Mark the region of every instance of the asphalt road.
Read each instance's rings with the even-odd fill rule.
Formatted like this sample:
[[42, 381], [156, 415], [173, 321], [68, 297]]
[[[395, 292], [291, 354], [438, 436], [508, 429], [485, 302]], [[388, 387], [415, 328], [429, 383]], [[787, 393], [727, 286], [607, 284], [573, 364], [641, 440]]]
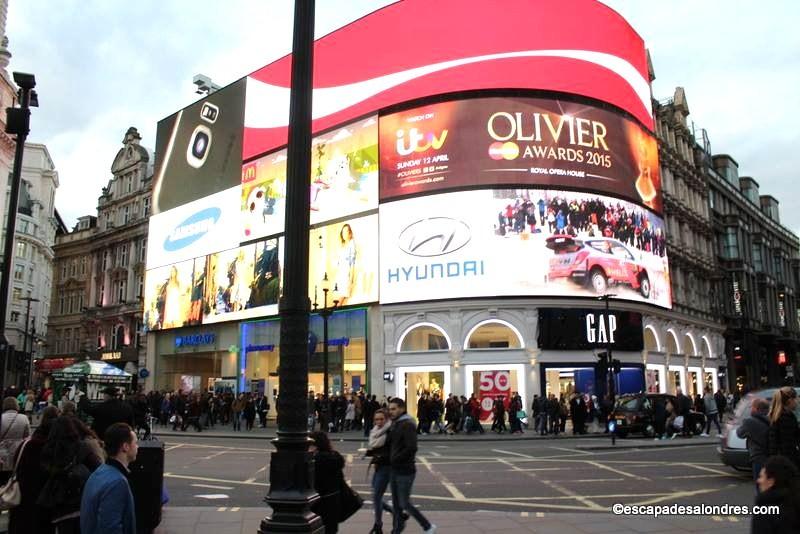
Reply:
[[[700, 444], [676, 448], [605, 450], [609, 443], [598, 440], [559, 439], [551, 441], [436, 442], [420, 443], [414, 492], [415, 503], [423, 510], [478, 510], [524, 512], [605, 512], [614, 504], [753, 504], [753, 487], [749, 476], [720, 465], [714, 445]], [[166, 459], [165, 478], [172, 506], [207, 506], [246, 507], [261, 506], [268, 489], [269, 452], [274, 449], [267, 440], [199, 439], [188, 436], [166, 438]], [[370, 487], [361, 442], [335, 442], [335, 446], [347, 459], [345, 475], [355, 489], [369, 501]]]

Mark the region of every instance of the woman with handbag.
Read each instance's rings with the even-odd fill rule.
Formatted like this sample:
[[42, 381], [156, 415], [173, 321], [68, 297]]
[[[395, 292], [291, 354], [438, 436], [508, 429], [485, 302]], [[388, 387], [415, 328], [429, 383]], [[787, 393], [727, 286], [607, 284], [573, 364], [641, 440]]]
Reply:
[[47, 473], [47, 480], [38, 497], [36, 505], [49, 512], [56, 534], [80, 534], [80, 507], [83, 488], [91, 473], [101, 465], [102, 461], [92, 450], [91, 445], [84, 439], [74, 417], [62, 416], [55, 420], [49, 434], [48, 439], [42, 450], [42, 465]]
[[315, 489], [321, 498], [312, 507], [312, 511], [321, 517], [324, 525], [326, 534], [333, 534], [338, 532], [338, 525], [356, 512], [363, 504], [363, 500], [345, 482], [343, 472], [345, 462], [341, 454], [334, 450], [326, 433], [317, 431], [309, 435], [313, 442], [308, 451], [314, 454], [315, 470]]
[[53, 423], [59, 417], [59, 410], [54, 406], [48, 406], [43, 410], [40, 423], [30, 439], [21, 446], [15, 476], [19, 488], [20, 498], [20, 503], [10, 510], [8, 534], [51, 534], [55, 532], [54, 527], [50, 522], [50, 515], [36, 505], [37, 499], [48, 477], [41, 465], [41, 455]]
[[11, 476], [17, 451], [22, 443], [31, 433], [29, 420], [25, 415], [19, 413], [19, 404], [14, 397], [8, 397], [4, 399], [2, 406], [3, 412], [0, 422], [0, 485], [6, 484]]

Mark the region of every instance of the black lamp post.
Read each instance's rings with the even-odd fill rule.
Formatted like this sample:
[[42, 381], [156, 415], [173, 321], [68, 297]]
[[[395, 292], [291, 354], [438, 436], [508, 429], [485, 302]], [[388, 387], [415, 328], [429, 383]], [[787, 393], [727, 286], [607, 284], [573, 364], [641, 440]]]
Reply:
[[310, 305], [308, 295], [309, 249], [309, 181], [311, 174], [311, 121], [313, 74], [314, 0], [295, 0], [288, 138], [288, 152], [286, 192], [284, 271], [283, 295], [280, 301], [280, 330], [279, 395], [277, 399], [277, 438], [272, 442], [277, 450], [270, 455], [270, 491], [265, 499], [273, 513], [262, 520], [258, 533], [324, 533], [322, 520], [310, 511], [310, 505], [320, 499], [314, 488], [314, 462], [310, 452], [307, 425], [308, 355], [308, 329]]
[[[606, 375], [604, 378], [612, 410], [615, 402], [616, 391], [615, 376], [615, 363], [612, 353], [612, 346], [609, 335], [605, 344], [605, 350], [607, 362], [606, 371]], [[610, 298], [616, 297], [616, 294], [605, 294], [597, 298], [605, 302], [605, 318], [606, 324], [609, 324], [609, 316], [610, 312], [609, 305]]]
[[34, 75], [14, 71], [13, 76], [15, 82], [20, 88], [18, 92], [19, 107], [10, 107], [6, 109], [7, 114], [5, 132], [16, 135], [15, 159], [11, 179], [11, 188], [8, 206], [2, 269], [0, 276], [0, 353], [2, 357], [0, 364], [0, 388], [5, 386], [5, 378], [6, 360], [9, 356], [9, 345], [5, 330], [8, 303], [9, 283], [14, 254], [14, 241], [24, 149], [25, 142], [30, 128], [30, 106], [38, 107], [38, 97], [34, 89], [36, 84]]
[[[23, 342], [23, 352], [27, 358], [29, 357], [28, 350], [28, 340], [31, 323], [30, 320], [30, 310], [32, 302], [39, 302], [39, 299], [31, 297], [23, 297], [19, 299], [27, 302], [25, 324], [25, 328]], [[18, 381], [20, 388], [24, 386], [23, 380], [26, 378], [21, 374], [18, 369], [17, 371], [19, 375]], [[31, 339], [31, 353], [30, 357], [32, 361], [33, 343], [33, 339]], [[26, 372], [28, 368], [26, 364]], [[34, 333], [35, 331], [35, 324], [34, 326]]]
[[322, 407], [323, 415], [322, 428], [327, 430], [327, 425], [330, 420], [329, 385], [329, 339], [328, 320], [334, 311], [338, 307], [339, 301], [336, 297], [338, 286], [334, 283], [333, 292], [333, 306], [328, 307], [328, 295], [331, 290], [327, 272], [325, 272], [321, 284], [321, 288], [323, 292], [323, 307], [318, 309], [317, 295], [315, 286], [315, 297], [313, 305], [314, 311], [318, 311], [323, 321], [323, 400]]
[[317, 295], [315, 290], [315, 299], [313, 305], [314, 311], [318, 312], [323, 321], [323, 380], [324, 396], [326, 400], [329, 396], [329, 341], [328, 320], [338, 306], [340, 300], [335, 298], [338, 291], [338, 285], [334, 284], [333, 290], [333, 306], [328, 307], [328, 295], [331, 290], [330, 282], [326, 271], [321, 282], [321, 288], [323, 292], [323, 306], [320, 310], [316, 299]]

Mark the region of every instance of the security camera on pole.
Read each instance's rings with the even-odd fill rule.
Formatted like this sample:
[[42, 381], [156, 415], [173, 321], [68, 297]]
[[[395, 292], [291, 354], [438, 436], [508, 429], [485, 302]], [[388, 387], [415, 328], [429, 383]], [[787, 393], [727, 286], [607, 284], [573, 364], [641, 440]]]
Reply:
[[38, 97], [34, 89], [36, 84], [34, 75], [25, 73], [13, 72], [14, 82], [19, 86], [18, 97], [19, 106], [7, 108], [6, 126], [5, 132], [16, 135], [16, 143], [14, 163], [11, 179], [11, 188], [7, 216], [2, 268], [0, 275], [0, 356], [0, 387], [5, 387], [5, 373], [10, 346], [5, 331], [9, 291], [9, 282], [13, 261], [15, 229], [18, 206], [24, 148], [25, 142], [30, 129], [30, 107], [38, 107]]

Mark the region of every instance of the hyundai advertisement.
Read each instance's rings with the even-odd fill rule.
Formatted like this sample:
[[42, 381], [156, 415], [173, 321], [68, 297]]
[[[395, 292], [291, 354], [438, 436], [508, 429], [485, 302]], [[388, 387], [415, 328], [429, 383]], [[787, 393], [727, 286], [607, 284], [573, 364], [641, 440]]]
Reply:
[[612, 292], [620, 299], [642, 302], [671, 308], [671, 296], [664, 220], [653, 212], [627, 201], [591, 193], [546, 189], [486, 189], [429, 195], [382, 204], [380, 208], [380, 302], [385, 303], [488, 296], [575, 296], [594, 297]]
[[487, 186], [554, 186], [619, 195], [658, 212], [662, 211], [661, 184], [656, 140], [636, 123], [615, 113], [592, 106], [559, 100], [532, 98], [479, 98], [434, 104], [380, 117], [381, 199], [463, 188]]

